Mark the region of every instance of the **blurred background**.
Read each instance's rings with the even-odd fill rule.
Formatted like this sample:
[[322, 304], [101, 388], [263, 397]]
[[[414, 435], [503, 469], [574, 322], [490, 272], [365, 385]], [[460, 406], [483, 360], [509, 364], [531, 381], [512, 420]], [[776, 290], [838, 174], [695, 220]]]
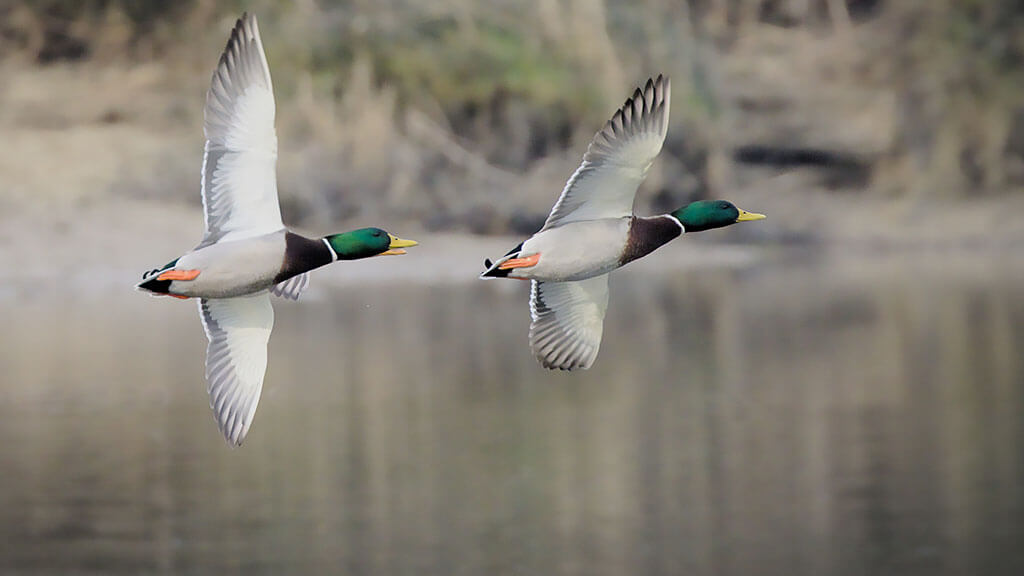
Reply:
[[[1024, 6], [1013, 0], [437, 0], [182, 0], [0, 0], [0, 573], [22, 573], [683, 574], [1024, 574], [1024, 257]], [[244, 10], [257, 13], [277, 95], [278, 177], [285, 223], [313, 236], [373, 224], [422, 242], [405, 257], [337, 265], [318, 272], [300, 303], [279, 302], [263, 399], [245, 447], [229, 450], [213, 425], [202, 378], [205, 340], [192, 303], [148, 299], [130, 289], [141, 273], [192, 248], [203, 232], [199, 189], [204, 91], [235, 19]], [[769, 219], [682, 239], [615, 274], [601, 357], [588, 373], [548, 373], [535, 364], [527, 345], [527, 287], [517, 282], [476, 282], [483, 258], [499, 255], [539, 228], [590, 139], [635, 87], [661, 72], [673, 78], [672, 116], [665, 147], [636, 198], [638, 214], [661, 213], [700, 198], [726, 198]]]

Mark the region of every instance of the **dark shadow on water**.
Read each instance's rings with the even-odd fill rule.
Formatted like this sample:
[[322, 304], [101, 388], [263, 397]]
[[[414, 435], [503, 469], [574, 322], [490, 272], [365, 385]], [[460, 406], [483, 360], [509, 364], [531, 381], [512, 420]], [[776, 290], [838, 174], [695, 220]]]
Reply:
[[1024, 574], [1024, 363], [1024, 283], [1017, 279], [951, 278], [942, 273], [843, 274], [816, 268], [615, 276], [602, 353], [594, 370], [580, 374], [545, 373], [533, 360], [526, 344], [526, 286], [495, 282], [448, 286], [328, 289], [301, 303], [279, 302], [264, 396], [245, 447], [230, 451], [216, 432], [202, 382], [204, 340], [193, 304], [136, 297], [115, 300], [2, 303], [0, 420], [0, 573], [87, 573], [608, 574]]

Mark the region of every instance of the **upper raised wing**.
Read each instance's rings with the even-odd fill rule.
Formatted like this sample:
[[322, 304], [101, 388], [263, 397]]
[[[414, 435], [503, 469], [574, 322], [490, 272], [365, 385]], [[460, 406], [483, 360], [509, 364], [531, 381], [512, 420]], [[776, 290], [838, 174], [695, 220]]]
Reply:
[[209, 341], [207, 349], [206, 374], [211, 407], [220, 430], [232, 445], [240, 445], [246, 436], [259, 401], [267, 363], [267, 347], [274, 320], [274, 315], [268, 292], [263, 291], [253, 295], [222, 299], [202, 299], [199, 303], [200, 315]]
[[530, 305], [532, 319], [529, 336], [532, 351], [545, 368], [571, 370], [577, 368], [589, 369], [596, 359], [603, 334], [603, 322], [608, 302], [608, 273], [580, 281], [562, 282], [550, 282], [532, 281]]
[[274, 127], [275, 104], [271, 79], [255, 16], [244, 14], [236, 24], [212, 78], [204, 112], [205, 153], [202, 172], [202, 192], [206, 229], [200, 247], [226, 240], [234, 240], [276, 232], [283, 228], [276, 185], [277, 140]]
[[670, 102], [670, 80], [660, 74], [656, 79], [649, 79], [642, 90], [638, 88], [635, 92], [595, 136], [589, 146], [582, 163], [569, 180], [541, 230], [576, 221], [631, 216], [636, 191], [662, 147], [668, 129]]

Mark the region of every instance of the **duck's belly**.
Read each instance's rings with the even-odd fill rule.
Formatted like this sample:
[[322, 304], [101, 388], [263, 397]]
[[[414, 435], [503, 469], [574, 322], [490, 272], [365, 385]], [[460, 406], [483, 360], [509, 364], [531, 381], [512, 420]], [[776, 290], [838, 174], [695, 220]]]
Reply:
[[540, 258], [534, 267], [514, 269], [509, 276], [547, 281], [577, 281], [607, 273], [619, 267], [622, 253], [628, 236], [630, 217], [576, 222], [540, 232], [525, 242], [519, 257], [525, 257], [539, 253]]
[[214, 244], [189, 253], [179, 259], [175, 268], [181, 270], [200, 270], [200, 274], [192, 281], [173, 281], [169, 288], [170, 293], [190, 297], [223, 298], [251, 294], [268, 288], [274, 284], [274, 278], [281, 269], [285, 247], [284, 234], [258, 237]]

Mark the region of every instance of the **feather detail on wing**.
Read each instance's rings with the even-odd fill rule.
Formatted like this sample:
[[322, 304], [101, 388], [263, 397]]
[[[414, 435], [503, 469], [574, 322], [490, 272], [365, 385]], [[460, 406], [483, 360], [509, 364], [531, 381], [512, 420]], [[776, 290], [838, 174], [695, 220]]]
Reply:
[[267, 363], [267, 347], [274, 320], [274, 314], [267, 291], [253, 295], [223, 299], [202, 299], [199, 303], [200, 315], [209, 341], [207, 349], [206, 372], [210, 402], [218, 427], [231, 445], [240, 445], [247, 434], [259, 401]]
[[569, 180], [541, 230], [561, 225], [569, 222], [628, 216], [632, 214], [636, 191], [661, 149], [668, 129], [670, 102], [670, 80], [660, 75], [655, 79], [649, 79], [642, 90], [638, 88], [635, 92], [595, 136], [589, 146], [582, 163]]
[[200, 248], [220, 241], [241, 239], [275, 232], [283, 228], [280, 212], [276, 181], [277, 138], [274, 127], [275, 107], [272, 83], [255, 16], [244, 15], [237, 22], [212, 78], [204, 112], [204, 131], [207, 138], [202, 173], [202, 193], [206, 230]]
[[589, 369], [596, 359], [602, 338], [604, 318], [608, 301], [608, 275], [604, 274], [587, 280], [568, 282], [550, 282], [532, 281], [530, 305], [532, 319], [529, 336], [531, 348], [539, 361], [546, 368], [568, 370], [579, 368]]
[[309, 273], [305, 272], [270, 287], [269, 291], [276, 296], [287, 298], [293, 300], [297, 300], [301, 294], [309, 286]]

